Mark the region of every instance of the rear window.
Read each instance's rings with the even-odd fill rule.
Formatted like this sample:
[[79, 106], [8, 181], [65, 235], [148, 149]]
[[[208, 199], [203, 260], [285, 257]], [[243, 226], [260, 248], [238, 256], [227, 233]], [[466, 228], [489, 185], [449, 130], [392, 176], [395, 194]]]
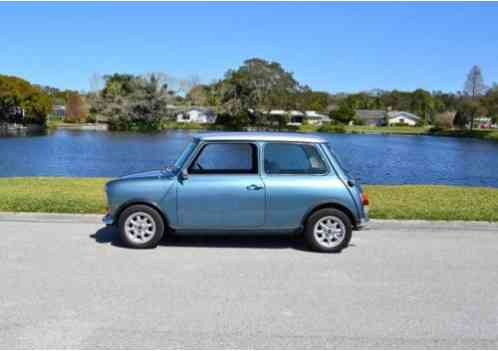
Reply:
[[293, 174], [297, 175], [308, 174], [323, 174], [327, 172], [327, 169], [321, 156], [315, 145], [308, 144], [288, 143], [269, 143], [265, 145], [264, 152], [264, 165], [265, 173], [270, 174]]

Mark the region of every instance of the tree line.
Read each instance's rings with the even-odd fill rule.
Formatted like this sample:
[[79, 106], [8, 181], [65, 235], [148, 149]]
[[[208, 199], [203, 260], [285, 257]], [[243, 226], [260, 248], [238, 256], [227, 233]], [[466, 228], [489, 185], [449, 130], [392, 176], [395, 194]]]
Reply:
[[10, 121], [18, 117], [15, 112], [22, 108], [25, 120], [34, 123], [44, 123], [54, 104], [66, 106], [65, 119], [69, 122], [104, 120], [115, 130], [154, 130], [161, 129], [165, 121], [174, 120], [179, 107], [200, 106], [212, 108], [218, 115], [217, 124], [224, 128], [239, 129], [249, 126], [256, 127], [285, 127], [290, 117], [285, 114], [270, 118], [270, 110], [301, 111], [312, 110], [329, 115], [334, 123], [363, 123], [355, 118], [355, 110], [399, 110], [411, 112], [421, 117], [421, 123], [437, 125], [446, 128], [472, 126], [475, 117], [487, 115], [496, 121], [498, 114], [498, 85], [487, 87], [480, 68], [475, 65], [469, 72], [462, 90], [455, 93], [418, 89], [412, 92], [375, 90], [350, 94], [341, 93], [335, 94], [315, 90], [297, 81], [292, 73], [288, 71], [279, 63], [253, 58], [243, 62], [239, 68], [228, 70], [222, 78], [209, 84], [200, 84], [198, 77], [180, 80], [163, 73], [154, 73], [139, 75], [117, 73], [101, 77], [102, 84], [94, 82], [95, 89], [88, 93], [37, 86], [16, 77], [0, 76], [0, 120]]

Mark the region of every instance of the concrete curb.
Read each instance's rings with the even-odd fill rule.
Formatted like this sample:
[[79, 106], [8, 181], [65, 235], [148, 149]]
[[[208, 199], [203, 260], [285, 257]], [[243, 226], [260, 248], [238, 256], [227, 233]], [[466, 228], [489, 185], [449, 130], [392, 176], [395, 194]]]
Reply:
[[[449, 229], [460, 230], [473, 229], [489, 231], [495, 231], [498, 235], [498, 222], [462, 221], [439, 221], [417, 220], [388, 220], [372, 219], [363, 230], [380, 229], [414, 230], [414, 228], [443, 229]], [[74, 214], [52, 213], [24, 213], [0, 212], [0, 222], [21, 222], [44, 223], [78, 223], [103, 224], [102, 221], [104, 214]]]
[[104, 214], [75, 214], [53, 213], [22, 213], [4, 212], [0, 212], [0, 222], [23, 222], [46, 223], [102, 223], [102, 219], [104, 216]]

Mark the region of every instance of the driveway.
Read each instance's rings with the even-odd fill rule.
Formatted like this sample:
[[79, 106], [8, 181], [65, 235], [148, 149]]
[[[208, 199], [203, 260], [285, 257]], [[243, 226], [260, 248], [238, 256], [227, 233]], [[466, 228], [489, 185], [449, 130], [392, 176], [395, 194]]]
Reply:
[[153, 250], [132, 250], [120, 246], [114, 230], [103, 228], [96, 216], [22, 216], [0, 215], [0, 271], [1, 283], [0, 306], [0, 348], [236, 348], [467, 347], [498, 348], [498, 224], [374, 221], [369, 229], [354, 233], [351, 245], [340, 254], [321, 254], [306, 251], [300, 241], [286, 237], [189, 237], [166, 241]]

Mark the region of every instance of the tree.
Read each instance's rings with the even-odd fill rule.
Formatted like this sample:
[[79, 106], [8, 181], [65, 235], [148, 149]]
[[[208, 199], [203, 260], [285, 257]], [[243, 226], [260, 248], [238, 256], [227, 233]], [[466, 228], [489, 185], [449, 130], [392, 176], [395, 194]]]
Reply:
[[104, 117], [108, 122], [111, 129], [118, 130], [156, 130], [160, 128], [162, 119], [169, 118], [168, 103], [172, 101], [175, 97], [168, 89], [167, 80], [169, 76], [159, 73], [152, 73], [139, 76], [118, 73], [104, 77], [105, 81], [105, 87], [100, 92], [89, 95], [91, 109], [90, 110], [95, 117]]
[[47, 116], [52, 108], [52, 100], [49, 95], [40, 88], [31, 84], [27, 81], [17, 77], [0, 75], [0, 121], [13, 122], [20, 122], [26, 124], [30, 123], [39, 124], [45, 124]]
[[295, 108], [296, 104], [296, 96], [302, 89], [291, 73], [284, 70], [280, 63], [266, 61], [258, 58], [254, 58], [245, 61], [237, 70], [230, 70], [226, 72], [224, 79], [214, 84], [213, 89], [223, 111], [233, 116], [244, 115], [250, 110], [255, 111], [257, 116], [259, 111], [263, 111], [265, 116], [269, 116], [269, 112], [273, 109], [288, 109]]
[[434, 100], [429, 92], [422, 89], [418, 89], [413, 92], [412, 97], [410, 109], [412, 112], [422, 117], [423, 122], [428, 122], [432, 120], [433, 115], [435, 111], [435, 107]]
[[444, 112], [436, 114], [433, 121], [434, 126], [441, 129], [450, 129], [453, 127], [455, 118], [455, 114], [456, 113], [447, 111], [448, 112]]
[[80, 94], [76, 92], [73, 92], [67, 95], [65, 106], [65, 110], [64, 121], [71, 123], [80, 123], [86, 121], [88, 115], [88, 111], [82, 98]]
[[309, 87], [305, 87], [302, 92], [297, 95], [297, 105], [298, 109], [303, 110], [310, 110], [314, 111], [325, 112], [329, 104], [329, 94], [325, 92], [313, 91]]
[[487, 88], [486, 87], [480, 67], [478, 65], [474, 65], [471, 69], [467, 75], [467, 78], [464, 85], [464, 92], [468, 95], [474, 99], [475, 98], [480, 96], [484, 94]]
[[498, 119], [498, 86], [494, 85], [493, 88], [488, 90], [486, 94], [482, 97], [481, 98], [481, 102], [484, 108], [486, 108], [489, 118], [490, 116], [495, 124]]
[[346, 124], [353, 120], [355, 113], [354, 109], [350, 106], [349, 106], [347, 102], [344, 102], [340, 104], [338, 109], [330, 112], [330, 118], [335, 121], [341, 123]]
[[469, 100], [465, 100], [462, 104], [456, 115], [455, 114], [454, 125], [463, 128], [470, 124], [470, 128], [472, 129], [474, 121], [475, 116], [486, 113], [484, 107], [480, 105], [479, 101]]
[[462, 110], [458, 110], [455, 115], [454, 119], [453, 120], [453, 126], [456, 127], [463, 129], [466, 125], [468, 123], [466, 115], [464, 114]]
[[196, 85], [191, 89], [186, 96], [186, 101], [195, 106], [210, 106], [216, 104], [216, 103], [211, 86], [205, 85]]
[[[464, 91], [474, 102], [481, 96], [486, 92], [486, 88], [481, 70], [479, 66], [474, 65], [468, 73], [466, 81], [464, 85]], [[473, 111], [470, 116], [470, 128], [472, 131], [473, 127], [476, 109], [471, 109], [468, 111]]]

